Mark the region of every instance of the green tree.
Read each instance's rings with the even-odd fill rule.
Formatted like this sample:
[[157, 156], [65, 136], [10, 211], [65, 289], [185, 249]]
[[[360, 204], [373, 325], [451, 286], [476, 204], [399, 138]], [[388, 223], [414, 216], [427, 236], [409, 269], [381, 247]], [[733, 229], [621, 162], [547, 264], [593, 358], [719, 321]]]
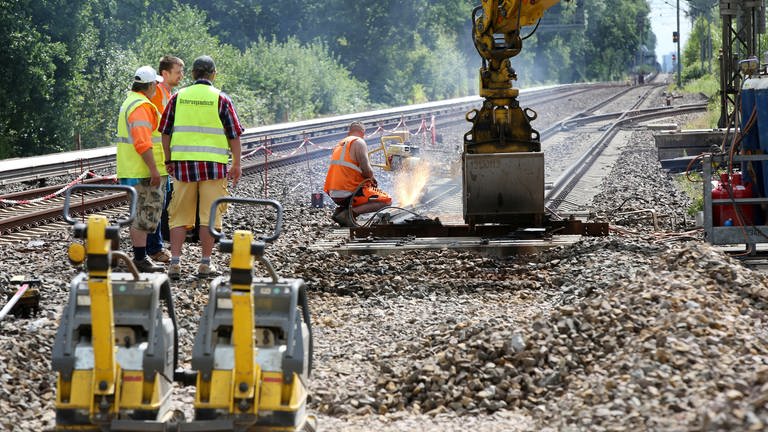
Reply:
[[683, 62], [682, 80], [688, 81], [697, 79], [717, 69], [717, 65], [712, 66], [712, 51], [721, 45], [719, 40], [720, 34], [718, 25], [709, 21], [705, 16], [699, 15], [693, 24], [691, 32], [682, 52]]
[[302, 46], [297, 39], [289, 39], [282, 43], [275, 40], [268, 41], [262, 38], [248, 48], [243, 56], [244, 61], [239, 65], [240, 75], [244, 77], [243, 85], [262, 98], [271, 115], [265, 118], [257, 118], [257, 123], [270, 123], [278, 121], [293, 121], [311, 118], [321, 114], [346, 113], [362, 109], [367, 106], [367, 90], [364, 84], [351, 77], [348, 70], [339, 65], [321, 42]]
[[44, 153], [50, 149], [57, 150], [61, 149], [69, 142], [67, 118], [61, 114], [60, 107], [62, 102], [57, 96], [62, 93], [57, 77], [62, 75], [58, 65], [66, 64], [68, 58], [65, 45], [55, 41], [48, 35], [40, 31], [35, 25], [30, 2], [18, 0], [2, 0], [0, 4], [0, 25], [4, 29], [0, 34], [0, 56], [5, 59], [3, 69], [5, 77], [0, 84], [4, 97], [0, 103], [0, 157], [24, 156]]
[[[472, 9], [481, 3], [477, 0], [382, 0], [370, 3], [350, 0], [324, 0], [268, 2], [261, 0], [0, 0], [0, 21], [4, 29], [0, 42], [7, 59], [5, 91], [14, 96], [0, 103], [0, 155], [34, 154], [72, 148], [72, 136], [81, 136], [85, 148], [110, 143], [116, 112], [129, 86], [132, 72], [142, 64], [156, 65], [163, 54], [175, 54], [190, 64], [199, 54], [213, 55], [219, 70], [215, 84], [232, 96], [246, 126], [355, 111], [374, 105], [394, 105], [475, 94], [480, 59], [472, 43]], [[644, 46], [652, 50], [655, 41], [648, 29], [648, 3], [643, 0], [577, 0], [548, 11], [542, 28], [524, 43], [524, 51], [512, 61], [521, 79], [519, 86], [563, 81], [619, 79], [641, 61]]]
[[701, 17], [714, 21], [717, 16], [719, 3], [711, 0], [686, 0], [687, 4], [686, 13], [695, 21]]
[[619, 80], [623, 78], [625, 73], [637, 64], [637, 54], [642, 44], [646, 40], [643, 31], [650, 28], [648, 3], [644, 0], [620, 0], [608, 2], [604, 0], [595, 0], [584, 3], [589, 17], [586, 35], [591, 47], [585, 51], [586, 58], [581, 61], [589, 61], [588, 75], [591, 79], [606, 80]]

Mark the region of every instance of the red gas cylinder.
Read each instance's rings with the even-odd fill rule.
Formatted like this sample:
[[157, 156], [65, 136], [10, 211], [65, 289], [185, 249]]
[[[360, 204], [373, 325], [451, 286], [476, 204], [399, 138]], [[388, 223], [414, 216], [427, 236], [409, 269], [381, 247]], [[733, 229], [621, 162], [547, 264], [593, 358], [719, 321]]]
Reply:
[[[720, 181], [716, 182], [716, 184], [712, 191], [711, 195], [713, 200], [722, 199], [728, 199], [728, 192], [725, 186], [728, 182], [728, 174], [720, 174]], [[723, 226], [723, 220], [721, 216], [722, 210], [726, 207], [723, 205], [713, 205], [712, 217], [713, 219], [713, 226]]]
[[[733, 205], [715, 205], [713, 212], [713, 225], [717, 226], [730, 225], [742, 225]], [[742, 175], [739, 173], [730, 174], [730, 185], [734, 199], [745, 198], [750, 198], [753, 196], [751, 183], [742, 184]], [[731, 193], [729, 190], [729, 174], [721, 174], [721, 179], [717, 186], [712, 190], [712, 199], [731, 199]], [[754, 217], [754, 205], [739, 205], [743, 221], [745, 225], [753, 225]]]

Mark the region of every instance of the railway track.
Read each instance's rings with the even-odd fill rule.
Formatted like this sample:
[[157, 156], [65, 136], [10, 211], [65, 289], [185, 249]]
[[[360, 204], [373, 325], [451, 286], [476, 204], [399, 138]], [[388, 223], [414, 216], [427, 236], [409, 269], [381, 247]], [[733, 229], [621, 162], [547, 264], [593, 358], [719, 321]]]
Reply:
[[552, 186], [545, 192], [545, 206], [552, 211], [556, 211], [583, 177], [593, 166], [606, 148], [622, 128], [639, 122], [688, 113], [706, 111], [707, 103], [677, 106], [672, 109], [667, 107], [639, 110], [633, 108], [624, 112], [613, 113], [602, 115], [581, 118], [576, 121], [579, 126], [600, 121], [609, 120], [601, 129], [602, 133], [596, 141], [572, 164], [557, 178]]
[[[254, 147], [260, 132], [252, 131], [247, 146], [251, 151], [246, 150], [243, 167], [243, 175], [255, 175], [269, 170], [327, 157], [330, 152], [328, 148], [343, 135], [349, 118], [326, 127], [317, 124], [313, 130], [292, 126], [285, 128], [291, 131], [274, 138], [278, 140], [262, 148]], [[0, 205], [0, 243], [10, 234], [45, 224], [60, 218], [63, 207], [63, 200], [56, 198], [45, 204], [16, 206]], [[673, 109], [669, 108], [631, 111], [596, 115], [591, 114], [633, 89], [628, 87], [586, 109], [559, 122], [542, 133], [543, 139], [566, 129], [608, 119], [619, 118], [618, 124], [632, 120], [637, 121], [659, 115], [669, 116]], [[557, 88], [546, 89], [530, 95], [527, 104], [541, 103], [579, 95], [598, 87], [582, 88], [571, 86], [557, 96], [553, 94]], [[75, 214], [83, 214], [121, 205], [124, 198], [114, 197], [108, 198], [82, 197], [82, 205], [72, 209]], [[463, 102], [454, 104], [452, 113], [442, 112], [436, 122], [442, 127], [464, 121]], [[447, 191], [436, 193], [443, 197], [443, 207], [460, 207], [460, 185], [453, 183]], [[562, 177], [548, 193], [547, 198], [550, 203], [562, 198], [560, 194], [572, 187], [577, 180], [566, 180], [571, 177]], [[48, 194], [59, 186], [19, 192], [0, 197], [6, 200], [20, 200]], [[381, 125], [398, 117], [393, 113], [389, 112], [379, 120], [366, 116], [367, 121]], [[579, 177], [578, 162], [570, 174], [575, 178]], [[407, 122], [403, 113], [399, 118], [397, 125]], [[600, 145], [596, 143], [591, 153], [596, 153]], [[697, 106], [685, 109], [701, 109]], [[314, 144], [313, 150], [309, 150], [310, 144]], [[335, 130], [343, 124], [341, 131]]]
[[[433, 115], [437, 123], [463, 121], [464, 113], [480, 104], [483, 100], [479, 97], [474, 96], [449, 100], [339, 116], [250, 128], [240, 137], [245, 152], [264, 146], [266, 151], [273, 152], [289, 151], [308, 139], [317, 142], [331, 141], [344, 135], [350, 122], [359, 121], [386, 129], [398, 126], [430, 121]], [[4, 160], [0, 167], [0, 185], [44, 180], [51, 177], [78, 175], [85, 170], [101, 171], [115, 169], [115, 147], [102, 147], [100, 148], [24, 158]], [[520, 98], [527, 103], [545, 103], [559, 98], [577, 95], [590, 90], [614, 86], [614, 84], [574, 84], [522, 90]], [[263, 154], [264, 150], [260, 150], [255, 154]]]

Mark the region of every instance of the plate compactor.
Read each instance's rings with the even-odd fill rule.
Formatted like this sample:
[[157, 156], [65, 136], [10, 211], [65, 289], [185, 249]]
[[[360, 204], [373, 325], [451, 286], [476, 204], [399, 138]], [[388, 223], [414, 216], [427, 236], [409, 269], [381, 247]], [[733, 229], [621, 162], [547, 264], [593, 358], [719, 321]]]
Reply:
[[[257, 240], [250, 231], [236, 231], [231, 241], [212, 228], [211, 233], [220, 239], [220, 250], [232, 254], [230, 277], [218, 277], [211, 283], [209, 299], [194, 340], [191, 371], [178, 368], [178, 334], [171, 288], [167, 275], [160, 273], [139, 273], [127, 255], [112, 249], [113, 241], [118, 241], [120, 228], [130, 224], [135, 214], [137, 199], [135, 189], [125, 186], [94, 186], [78, 185], [67, 192], [63, 217], [73, 225], [74, 236], [84, 242], [70, 245], [69, 258], [75, 264], [85, 263], [87, 270], [73, 278], [68, 304], [64, 308], [54, 343], [52, 365], [57, 374], [56, 430], [156, 431], [315, 431], [315, 418], [307, 413], [307, 380], [311, 371], [312, 337], [305, 285], [301, 279], [280, 279], [264, 256], [265, 244], [279, 237], [282, 223], [282, 207], [277, 201], [234, 198], [223, 198], [213, 203], [209, 227], [213, 227], [216, 208], [225, 201], [272, 206], [277, 212], [276, 231], [269, 237]], [[131, 215], [111, 226], [103, 215], [90, 215], [84, 224], [69, 215], [70, 194], [79, 189], [110, 189], [129, 194]], [[172, 409], [174, 383], [196, 386], [195, 418], [187, 422], [181, 412]], [[266, 265], [270, 278], [253, 278], [253, 264], [256, 259]], [[124, 261], [129, 273], [111, 272], [112, 258]]]

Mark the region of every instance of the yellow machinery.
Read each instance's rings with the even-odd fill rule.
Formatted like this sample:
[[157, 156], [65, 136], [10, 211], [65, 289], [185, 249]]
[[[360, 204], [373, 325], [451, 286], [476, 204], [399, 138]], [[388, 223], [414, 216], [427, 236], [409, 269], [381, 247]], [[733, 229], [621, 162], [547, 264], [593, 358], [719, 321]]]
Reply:
[[543, 222], [544, 208], [544, 162], [540, 147], [539, 133], [531, 127], [530, 121], [536, 119], [536, 113], [530, 109], [522, 110], [517, 99], [520, 91], [511, 85], [517, 77], [510, 64], [510, 58], [519, 54], [522, 48], [521, 27], [535, 24], [547, 9], [557, 4], [561, 0], [482, 0], [482, 4], [473, 10], [473, 41], [482, 61], [480, 72], [480, 95], [485, 99], [481, 108], [470, 111], [466, 119], [472, 123], [472, 129], [464, 136], [464, 150], [462, 155], [464, 220], [470, 225], [486, 223], [502, 223], [539, 225]]
[[381, 168], [387, 171], [408, 170], [413, 168], [419, 160], [419, 148], [409, 143], [410, 131], [395, 131], [391, 134], [382, 136], [380, 140], [380, 146], [372, 150], [367, 153], [371, 156], [379, 152], [383, 152], [383, 163], [371, 163], [372, 166]]
[[[52, 367], [57, 373], [56, 422], [57, 430], [101, 430], [120, 429], [124, 423], [151, 421], [165, 423], [173, 420], [170, 403], [177, 352], [175, 316], [168, 278], [165, 274], [139, 274], [132, 262], [124, 253], [111, 250], [112, 242], [119, 240], [119, 227], [128, 225], [134, 218], [137, 200], [135, 189], [124, 186], [96, 186], [78, 185], [67, 192], [64, 213], [65, 219], [73, 225], [74, 237], [83, 240], [85, 244], [75, 243], [70, 246], [69, 257], [74, 264], [86, 263], [88, 272], [77, 275], [72, 281], [69, 301], [64, 309], [53, 346]], [[117, 226], [109, 226], [106, 217], [92, 214], [84, 225], [69, 216], [70, 193], [79, 189], [113, 189], [130, 194], [130, 216], [117, 222]], [[112, 257], [122, 259], [129, 267], [132, 273], [113, 273], [110, 266]]]
[[[177, 370], [178, 346], [177, 326], [169, 282], [165, 273], [140, 274], [126, 254], [111, 249], [113, 242], [118, 241], [120, 227], [128, 225], [135, 215], [137, 199], [135, 189], [124, 186], [78, 186], [67, 192], [64, 214], [66, 220], [74, 225], [74, 236], [86, 242], [70, 246], [69, 257], [74, 264], [85, 263], [88, 271], [75, 277], [54, 343], [52, 365], [57, 374], [56, 430], [146, 431], [315, 431], [315, 419], [305, 411], [308, 396], [306, 382], [311, 371], [312, 337], [305, 285], [301, 279], [280, 279], [264, 256], [265, 242], [278, 238], [282, 223], [282, 207], [276, 201], [223, 198], [213, 203], [210, 227], [214, 226], [215, 211], [223, 201], [270, 205], [278, 212], [273, 236], [256, 241], [250, 231], [236, 231], [232, 240], [221, 239], [219, 248], [231, 254], [231, 277], [217, 277], [211, 284], [209, 302], [201, 319], [193, 345], [192, 371]], [[130, 216], [111, 227], [104, 216], [90, 215], [85, 225], [69, 216], [70, 193], [79, 189], [113, 189], [130, 195]], [[188, 422], [170, 408], [174, 381], [196, 385], [195, 418]], [[254, 257], [266, 266], [271, 277], [253, 279]], [[124, 260], [131, 273], [111, 272], [112, 257]], [[212, 228], [211, 232], [218, 238], [223, 236]]]
[[[275, 240], [280, 234], [282, 223], [282, 207], [277, 201], [226, 197], [215, 201], [211, 209], [210, 229], [213, 236], [220, 239], [219, 246], [223, 252], [232, 254], [230, 278], [219, 277], [212, 281], [208, 303], [203, 314], [193, 347], [192, 366], [197, 372], [197, 391], [195, 403], [195, 422], [207, 421], [210, 427], [239, 430], [315, 430], [315, 419], [306, 412], [307, 392], [306, 382], [311, 371], [312, 343], [311, 325], [304, 280], [279, 278], [268, 260], [264, 257], [265, 243]], [[235, 232], [232, 240], [222, 239], [223, 235], [215, 230], [214, 218], [219, 204], [226, 202], [273, 206], [277, 212], [276, 226], [273, 235], [255, 241], [252, 232], [239, 230]], [[270, 278], [253, 278], [254, 258], [261, 262], [270, 274]]]

